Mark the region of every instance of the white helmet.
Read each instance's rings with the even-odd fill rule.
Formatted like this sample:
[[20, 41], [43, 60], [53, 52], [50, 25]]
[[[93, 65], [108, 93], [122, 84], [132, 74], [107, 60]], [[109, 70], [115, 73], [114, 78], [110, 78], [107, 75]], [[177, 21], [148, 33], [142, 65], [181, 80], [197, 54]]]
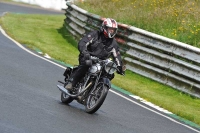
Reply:
[[102, 28], [101, 26], [102, 31], [104, 34], [106, 38], [113, 38], [116, 34], [118, 29], [118, 25], [116, 21], [115, 20], [111, 18], [108, 18], [104, 20], [102, 24]]

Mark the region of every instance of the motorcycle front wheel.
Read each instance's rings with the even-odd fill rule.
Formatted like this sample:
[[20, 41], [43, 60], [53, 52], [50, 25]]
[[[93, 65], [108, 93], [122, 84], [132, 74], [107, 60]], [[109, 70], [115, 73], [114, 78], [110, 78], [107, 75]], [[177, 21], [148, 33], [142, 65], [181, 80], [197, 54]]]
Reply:
[[62, 92], [61, 93], [61, 102], [67, 104], [71, 103], [74, 99], [66, 94]]
[[85, 109], [87, 113], [92, 114], [94, 113], [100, 108], [104, 101], [107, 95], [109, 89], [108, 86], [107, 86], [103, 84], [99, 84], [96, 89], [93, 89], [90, 93], [86, 101]]

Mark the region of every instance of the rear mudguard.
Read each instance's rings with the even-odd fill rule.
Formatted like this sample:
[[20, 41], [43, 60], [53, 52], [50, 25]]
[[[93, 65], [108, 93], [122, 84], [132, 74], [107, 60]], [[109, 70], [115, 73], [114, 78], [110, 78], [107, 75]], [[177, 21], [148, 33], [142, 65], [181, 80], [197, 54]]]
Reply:
[[101, 78], [99, 82], [99, 83], [103, 83], [104, 85], [108, 86], [109, 90], [111, 87], [111, 83], [109, 79], [107, 78]]
[[78, 69], [78, 66], [74, 66], [73, 68], [69, 67], [68, 66], [63, 74], [64, 78], [65, 77], [64, 81], [66, 82], [70, 77], [73, 72]]
[[74, 66], [73, 68], [69, 67], [68, 66], [63, 74], [63, 76], [65, 76], [66, 77], [71, 75], [78, 67], [79, 66]]
[[71, 74], [72, 70], [73, 69], [69, 67], [68, 66], [63, 74], [63, 76], [67, 77], [68, 76]]

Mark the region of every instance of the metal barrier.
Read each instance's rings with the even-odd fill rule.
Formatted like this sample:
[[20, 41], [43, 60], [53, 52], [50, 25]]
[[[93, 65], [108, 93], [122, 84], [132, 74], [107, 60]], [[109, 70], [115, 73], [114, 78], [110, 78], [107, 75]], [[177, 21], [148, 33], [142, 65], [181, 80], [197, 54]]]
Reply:
[[[119, 24], [118, 33], [115, 38], [119, 44], [122, 50], [124, 57], [124, 61], [126, 64], [127, 69], [144, 76], [159, 82], [170, 86], [176, 89], [196, 97], [200, 98], [200, 49], [194, 47], [162, 36], [152, 33], [146, 31], [135, 27], [124, 24]], [[69, 32], [75, 36], [78, 40], [90, 31], [95, 29], [99, 29], [104, 19], [98, 15], [92, 14], [84, 10], [69, 2], [67, 2], [66, 17], [64, 25]]]

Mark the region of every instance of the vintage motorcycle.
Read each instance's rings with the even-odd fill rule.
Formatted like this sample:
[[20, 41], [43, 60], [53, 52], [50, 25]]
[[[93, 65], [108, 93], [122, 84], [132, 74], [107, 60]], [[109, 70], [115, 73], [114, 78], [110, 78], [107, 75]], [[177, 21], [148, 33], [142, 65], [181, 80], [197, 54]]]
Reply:
[[[57, 86], [61, 92], [61, 99], [62, 103], [68, 104], [75, 100], [81, 104], [83, 104], [85, 107], [86, 112], [90, 114], [94, 113], [100, 108], [104, 101], [110, 88], [111, 88], [110, 76], [114, 74], [115, 71], [119, 71], [116, 64], [110, 59], [102, 60], [96, 57], [91, 56], [91, 60], [86, 61], [86, 64], [90, 66], [87, 73], [86, 74], [83, 79], [80, 80], [73, 89], [69, 91], [70, 90], [65, 89], [65, 87], [69, 81], [70, 77], [71, 74], [77, 70], [78, 66], [72, 67], [67, 67], [63, 75], [65, 76], [65, 82], [59, 81], [57, 81], [61, 83], [64, 85], [57, 85]], [[123, 68], [125, 71], [125, 66]]]

